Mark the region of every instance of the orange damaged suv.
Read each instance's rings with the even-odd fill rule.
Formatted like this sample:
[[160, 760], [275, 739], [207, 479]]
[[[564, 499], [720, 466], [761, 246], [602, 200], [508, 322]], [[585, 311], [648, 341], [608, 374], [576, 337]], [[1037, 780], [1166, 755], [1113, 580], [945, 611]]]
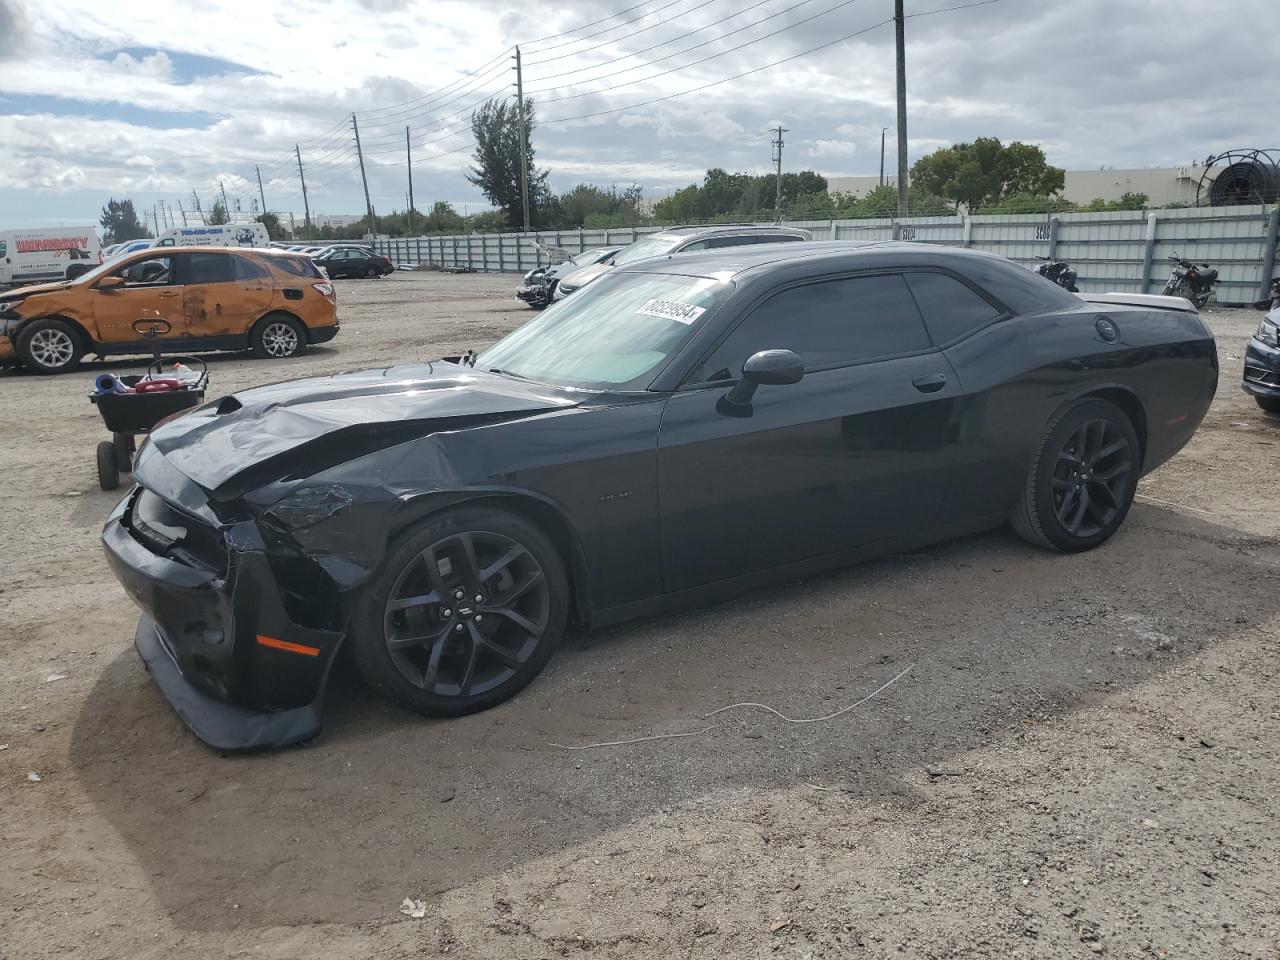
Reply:
[[307, 257], [271, 249], [181, 248], [148, 248], [106, 263], [72, 281], [20, 288], [0, 293], [0, 363], [17, 363], [38, 373], [58, 373], [74, 369], [85, 354], [149, 353], [153, 342], [141, 332], [159, 331], [157, 345], [162, 352], [187, 354], [207, 350], [252, 350], [261, 358], [288, 358], [310, 345], [329, 341], [339, 332], [334, 287]]

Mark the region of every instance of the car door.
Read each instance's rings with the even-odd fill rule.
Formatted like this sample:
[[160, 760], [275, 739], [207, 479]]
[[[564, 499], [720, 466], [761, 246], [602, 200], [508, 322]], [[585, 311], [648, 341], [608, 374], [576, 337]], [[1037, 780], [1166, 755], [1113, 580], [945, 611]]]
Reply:
[[339, 249], [333, 252], [330, 256], [325, 258], [323, 263], [331, 278], [336, 278], [349, 276], [352, 251]]
[[[672, 591], [924, 530], [936, 522], [955, 454], [957, 383], [947, 360], [934, 346], [900, 273], [825, 278], [779, 290], [762, 301], [699, 363], [665, 408], [658, 441], [664, 588]], [[806, 373], [798, 384], [759, 387], [747, 416], [727, 415], [719, 402], [748, 357], [764, 349], [791, 349], [805, 362]]]
[[228, 252], [193, 251], [174, 255], [178, 273], [183, 282], [183, 308], [189, 337], [200, 339], [244, 334], [258, 317], [269, 299], [253, 294], [251, 286], [238, 280], [232, 255]]
[[166, 322], [156, 325], [157, 335], [162, 339], [174, 339], [187, 335], [180, 278], [176, 276], [173, 254], [167, 252], [161, 256], [144, 256], [121, 265], [111, 273], [125, 282], [118, 286], [103, 286], [101, 277], [93, 286], [93, 314], [99, 341], [104, 344], [126, 344], [139, 342], [141, 338], [135, 325], [137, 321], [162, 320]]

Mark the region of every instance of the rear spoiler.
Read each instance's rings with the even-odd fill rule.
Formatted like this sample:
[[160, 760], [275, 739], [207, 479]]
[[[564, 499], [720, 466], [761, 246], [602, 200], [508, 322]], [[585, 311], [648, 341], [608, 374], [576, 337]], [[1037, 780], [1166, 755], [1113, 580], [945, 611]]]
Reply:
[[1150, 307], [1185, 312], [1198, 315], [1198, 309], [1184, 297], [1131, 293], [1108, 292], [1110, 293], [1077, 293], [1078, 298], [1090, 303], [1125, 305], [1143, 307]]

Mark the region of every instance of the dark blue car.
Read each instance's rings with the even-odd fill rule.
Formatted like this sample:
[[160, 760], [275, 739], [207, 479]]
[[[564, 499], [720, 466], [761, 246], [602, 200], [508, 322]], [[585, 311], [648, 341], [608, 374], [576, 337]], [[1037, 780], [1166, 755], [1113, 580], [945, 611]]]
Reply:
[[1243, 389], [1253, 395], [1258, 405], [1266, 412], [1280, 414], [1280, 307], [1275, 307], [1263, 318], [1257, 331], [1247, 344], [1244, 364]]

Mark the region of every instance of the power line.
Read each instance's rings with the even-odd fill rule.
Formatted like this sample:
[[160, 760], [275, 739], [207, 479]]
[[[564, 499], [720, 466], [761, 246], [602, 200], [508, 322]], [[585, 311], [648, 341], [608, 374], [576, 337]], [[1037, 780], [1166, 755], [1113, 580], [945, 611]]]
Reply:
[[[530, 61], [528, 65], [532, 66], [578, 56], [606, 47], [613, 46], [623, 39], [631, 40], [643, 33], [666, 26], [679, 19], [695, 12], [711, 4], [717, 0], [706, 0], [685, 11], [676, 14], [659, 22], [630, 32], [623, 38], [614, 38], [584, 49], [538, 60]], [[716, 22], [722, 22], [745, 11], [740, 10]], [[668, 40], [663, 43], [670, 43], [674, 40]], [[753, 6], [760, 6], [759, 2]]]
[[[643, 78], [585, 92], [541, 100], [540, 103], [551, 103], [574, 99], [612, 91], [659, 78], [721, 57], [781, 34], [850, 5], [859, 0], [843, 0], [829, 8], [756, 38], [749, 40], [727, 49], [687, 63], [667, 69]], [[689, 49], [695, 49], [724, 37], [720, 37], [699, 44]], [[651, 62], [656, 63], [680, 54], [678, 53]], [[633, 67], [623, 73], [643, 67]]]
[[[535, 82], [539, 82], [558, 78], [612, 64], [644, 54], [667, 45], [673, 41], [669, 40], [665, 40], [658, 43], [611, 60], [607, 60], [600, 63], [577, 68], [556, 74], [535, 78]], [[750, 6], [741, 9], [729, 15], [697, 29], [685, 33], [682, 39], [704, 31], [716, 26], [726, 21], [772, 1], [773, 0], [760, 0]], [[752, 24], [748, 24], [747, 27], [755, 25], [773, 17], [780, 15], [812, 1], [813, 0], [801, 0], [801, 2], [793, 5]], [[732, 32], [712, 38], [708, 43], [732, 35]], [[604, 77], [597, 77], [575, 82], [591, 82], [598, 79], [603, 79]], [[639, 67], [628, 68], [631, 69], [639, 69]], [[614, 75], [616, 74], [610, 74], [605, 77]], [[738, 29], [747, 29], [745, 27]], [[661, 62], [657, 60], [653, 62]]]
[[[662, 5], [613, 26], [600, 31], [557, 44], [545, 47], [537, 52], [540, 54], [594, 38], [629, 25], [684, 1], [685, 0], [669, 0]], [[549, 60], [560, 59], [566, 56], [577, 55], [574, 53], [568, 53], [536, 62], [545, 62]], [[533, 66], [533, 61], [529, 64]]]

